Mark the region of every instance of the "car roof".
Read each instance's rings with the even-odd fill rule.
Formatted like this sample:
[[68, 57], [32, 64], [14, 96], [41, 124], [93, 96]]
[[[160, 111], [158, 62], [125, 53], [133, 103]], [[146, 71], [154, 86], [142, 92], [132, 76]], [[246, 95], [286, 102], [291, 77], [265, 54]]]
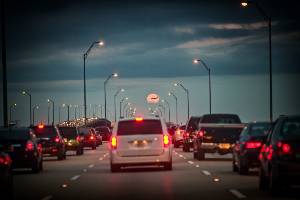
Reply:
[[[153, 117], [145, 117], [147, 118], [143, 118], [143, 120], [157, 120], [161, 121], [162, 119], [163, 118]], [[117, 122], [130, 121], [135, 121], [136, 118], [127, 118], [123, 119], [121, 119]]]

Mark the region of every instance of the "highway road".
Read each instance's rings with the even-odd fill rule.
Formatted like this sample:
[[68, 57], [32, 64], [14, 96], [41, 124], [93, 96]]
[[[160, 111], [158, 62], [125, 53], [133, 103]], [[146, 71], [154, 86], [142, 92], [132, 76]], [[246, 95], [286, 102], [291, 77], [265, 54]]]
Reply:
[[[56, 199], [80, 199], [84, 200], [89, 199], [152, 199], [220, 199], [224, 200], [247, 199], [274, 199], [269, 192], [262, 192], [258, 190], [258, 182], [257, 171], [251, 171], [250, 175], [244, 176], [232, 172], [231, 155], [221, 156], [209, 153], [207, 161], [198, 161], [194, 160], [191, 153], [184, 152], [180, 149], [174, 149], [173, 156], [173, 171], [167, 171], [154, 167], [132, 168], [123, 170], [117, 173], [111, 173], [109, 165], [109, 156], [107, 142], [97, 148], [97, 150], [90, 150], [86, 149], [84, 156], [77, 156], [69, 151], [67, 160], [59, 161], [53, 158], [44, 158], [44, 172], [37, 174], [32, 174], [30, 171], [18, 170], [14, 172], [14, 191], [15, 199], [41, 199], [45, 200]], [[285, 196], [275, 199], [299, 199], [300, 195], [300, 188], [292, 188]]]

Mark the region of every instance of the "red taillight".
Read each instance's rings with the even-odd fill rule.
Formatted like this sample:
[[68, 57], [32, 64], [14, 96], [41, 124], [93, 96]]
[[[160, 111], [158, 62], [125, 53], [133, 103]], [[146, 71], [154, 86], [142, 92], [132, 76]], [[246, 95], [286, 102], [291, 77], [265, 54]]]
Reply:
[[280, 154], [287, 155], [285, 154], [290, 154], [291, 152], [291, 146], [290, 145], [286, 143], [279, 142], [278, 141], [277, 146], [279, 149], [278, 149]]
[[246, 144], [246, 148], [249, 149], [253, 149], [260, 148], [262, 144], [261, 142], [247, 142]]
[[7, 155], [3, 155], [5, 156], [0, 156], [0, 164], [8, 165], [12, 162], [10, 157]]
[[200, 130], [199, 132], [198, 130], [197, 137], [203, 137], [205, 133], [205, 131], [204, 130]]
[[184, 138], [188, 138], [189, 137], [189, 133], [184, 133], [183, 137], [184, 135]]
[[170, 139], [168, 135], [164, 135], [163, 138], [164, 147], [168, 147], [170, 143]]
[[80, 136], [77, 136], [76, 139], [77, 142], [80, 142], [81, 139]]
[[42, 145], [40, 144], [38, 144], [38, 151], [41, 152], [42, 152]]
[[143, 120], [143, 118], [142, 117], [139, 117], [135, 118], [135, 121], [138, 122], [142, 122]]
[[112, 149], [116, 149], [117, 145], [117, 139], [114, 135], [112, 138], [111, 136], [111, 145]]
[[57, 137], [53, 140], [57, 143], [61, 142], [60, 141], [60, 138], [58, 137]]
[[90, 140], [94, 140], [94, 136], [90, 136]]
[[31, 151], [34, 150], [34, 145], [32, 141], [27, 141], [25, 150], [27, 151]]

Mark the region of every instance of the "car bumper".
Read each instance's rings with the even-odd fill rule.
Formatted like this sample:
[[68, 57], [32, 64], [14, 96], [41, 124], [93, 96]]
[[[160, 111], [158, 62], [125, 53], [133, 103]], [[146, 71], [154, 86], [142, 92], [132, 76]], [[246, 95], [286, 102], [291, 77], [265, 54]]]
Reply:
[[172, 161], [172, 157], [171, 148], [169, 149], [165, 149], [163, 153], [159, 155], [153, 156], [129, 156], [131, 157], [120, 156], [118, 155], [116, 150], [111, 150], [110, 153], [111, 163], [113, 164], [117, 164], [125, 166], [129, 165], [152, 165], [170, 162]]
[[294, 183], [300, 184], [300, 162], [294, 162], [280, 161], [276, 163], [276, 165], [277, 171], [280, 178], [280, 179], [287, 180]]

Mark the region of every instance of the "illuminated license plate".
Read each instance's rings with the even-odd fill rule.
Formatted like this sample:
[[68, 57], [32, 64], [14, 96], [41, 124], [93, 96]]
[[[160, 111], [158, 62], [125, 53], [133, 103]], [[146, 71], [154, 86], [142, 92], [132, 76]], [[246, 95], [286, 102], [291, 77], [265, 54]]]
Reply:
[[230, 144], [226, 143], [221, 143], [223, 144], [219, 144], [219, 148], [222, 149], [228, 149], [232, 146]]

